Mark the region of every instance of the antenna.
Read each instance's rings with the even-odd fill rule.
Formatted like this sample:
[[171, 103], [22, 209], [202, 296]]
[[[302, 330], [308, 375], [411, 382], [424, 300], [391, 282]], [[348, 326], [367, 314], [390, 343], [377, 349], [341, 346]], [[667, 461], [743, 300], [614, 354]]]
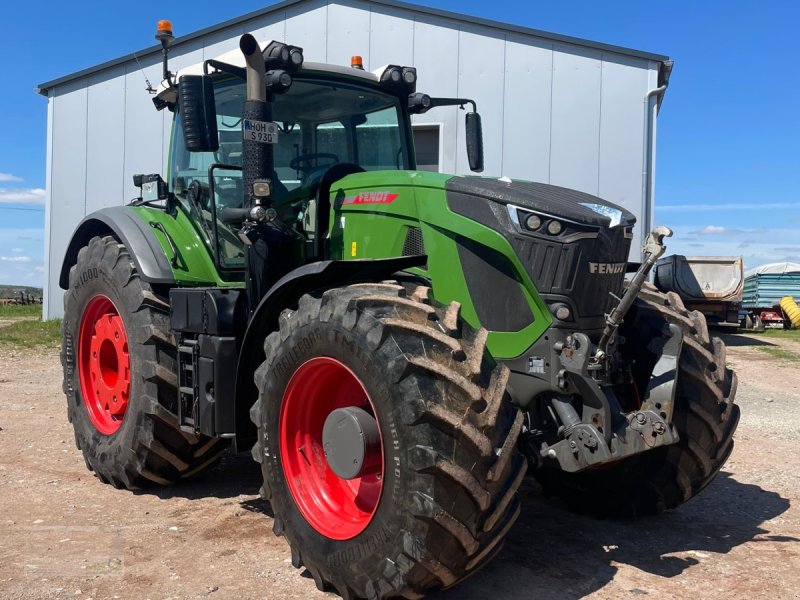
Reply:
[[135, 52], [133, 54], [136, 61], [144, 78], [147, 87], [144, 89], [150, 94], [157, 94], [157, 89], [153, 87], [146, 74]]

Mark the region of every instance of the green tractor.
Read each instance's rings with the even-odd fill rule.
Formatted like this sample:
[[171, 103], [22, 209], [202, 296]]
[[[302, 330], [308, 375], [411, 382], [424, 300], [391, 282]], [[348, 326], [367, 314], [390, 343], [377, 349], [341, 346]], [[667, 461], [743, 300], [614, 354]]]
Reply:
[[393, 65], [372, 74], [358, 68], [306, 63], [299, 47], [242, 36], [240, 63], [207, 60], [199, 71], [173, 76], [166, 67], [171, 25], [162, 22], [158, 37], [164, 46], [164, 86], [153, 102], [175, 114], [167, 182], [159, 175], [135, 175], [142, 196], [127, 205], [95, 211], [77, 227], [66, 253], [59, 283], [65, 289], [62, 360], [69, 418], [87, 466], [101, 481], [123, 489], [170, 484], [207, 470], [227, 451], [251, 450], [263, 473], [262, 494], [274, 511], [274, 533], [287, 537], [294, 567], [306, 567], [320, 588], [333, 588], [345, 598], [415, 597], [456, 584], [492, 559], [521, 510], [516, 492], [527, 472], [573, 509], [602, 515], [642, 515], [677, 507], [707, 486], [730, 454], [740, 411], [733, 403], [737, 377], [726, 365], [724, 344], [709, 334], [702, 314], [686, 310], [676, 294], [661, 294], [645, 280], [670, 232], [660, 227], [649, 235], [641, 264], [628, 263], [635, 217], [622, 208], [585, 193], [521, 180], [456, 176], [416, 171], [410, 116], [440, 106], [466, 106], [466, 147], [472, 171], [483, 170], [481, 124], [473, 101], [462, 98], [432, 98], [416, 91], [416, 69]]

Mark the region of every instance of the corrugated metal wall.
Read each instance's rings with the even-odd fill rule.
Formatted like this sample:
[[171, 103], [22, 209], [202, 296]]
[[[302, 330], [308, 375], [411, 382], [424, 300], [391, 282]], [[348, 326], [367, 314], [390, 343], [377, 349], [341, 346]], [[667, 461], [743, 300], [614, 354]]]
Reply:
[[[238, 37], [247, 30], [260, 40], [274, 39], [302, 46], [307, 60], [347, 65], [352, 54], [361, 54], [368, 70], [390, 63], [417, 66], [419, 74], [418, 89], [431, 95], [473, 97], [483, 118], [487, 175], [504, 175], [575, 188], [623, 205], [641, 217], [643, 210], [642, 184], [644, 95], [657, 84], [656, 62], [422, 14], [409, 10], [349, 0], [319, 0], [288, 8], [174, 48], [169, 65], [173, 71], [238, 48]], [[166, 172], [172, 114], [156, 112], [145, 89], [144, 74], [154, 84], [160, 80], [160, 57], [152, 56], [51, 89], [48, 102], [48, 180], [45, 314], [52, 318], [62, 314], [62, 293], [58, 285], [59, 270], [68, 240], [76, 224], [88, 213], [104, 206], [124, 204], [137, 195], [131, 177], [134, 173]], [[415, 118], [415, 122], [441, 123], [443, 129], [442, 172], [469, 173], [464, 148], [463, 112], [455, 108], [441, 108]]]

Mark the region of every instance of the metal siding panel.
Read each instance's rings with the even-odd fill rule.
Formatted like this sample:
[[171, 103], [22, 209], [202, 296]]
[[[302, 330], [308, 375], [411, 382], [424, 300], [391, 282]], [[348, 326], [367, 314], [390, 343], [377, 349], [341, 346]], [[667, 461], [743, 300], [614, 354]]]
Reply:
[[366, 66], [370, 64], [369, 52], [370, 48], [370, 13], [368, 4], [348, 2], [338, 3], [328, 4], [327, 20], [326, 53], [328, 63], [338, 65], [349, 66], [352, 55], [361, 55]]
[[312, 62], [327, 62], [327, 14], [328, 8], [326, 0], [317, 0], [304, 3], [298, 6], [293, 6], [286, 11], [286, 43], [303, 47], [305, 60]]
[[124, 143], [123, 195], [118, 204], [126, 203], [138, 195], [138, 189], [133, 186], [132, 175], [138, 173], [161, 173], [163, 169], [163, 116], [153, 108], [152, 96], [144, 90], [145, 84], [142, 69], [154, 87], [161, 79], [161, 61], [151, 58], [141, 62], [142, 70], [135, 63], [127, 66], [125, 81], [126, 96], [125, 105]]
[[381, 6], [373, 6], [371, 10], [370, 25], [370, 38], [369, 61], [365, 63], [367, 69], [372, 70], [388, 64], [398, 64], [404, 66], [415, 66], [414, 61], [414, 32], [415, 26], [413, 18], [407, 11]]
[[503, 137], [503, 175], [542, 182], [548, 182], [550, 165], [550, 122], [553, 51], [550, 43], [520, 36], [507, 39], [506, 48]]
[[[485, 166], [483, 175], [498, 176], [502, 175], [503, 119], [503, 107], [504, 71], [499, 66], [505, 63], [505, 38], [493, 31], [481, 28], [463, 26], [460, 32], [459, 41], [458, 96], [474, 99], [481, 115], [483, 128]], [[460, 174], [470, 174], [465, 147], [465, 133], [463, 117], [458, 123], [456, 172]]]
[[49, 315], [53, 317], [60, 316], [63, 312], [62, 304], [63, 294], [58, 285], [58, 277], [66, 248], [73, 231], [85, 214], [86, 192], [86, 169], [87, 97], [86, 80], [60, 86], [51, 92], [55, 97], [52, 119], [52, 159], [49, 201], [50, 227], [49, 270]]
[[124, 139], [125, 99], [125, 72], [123, 68], [119, 68], [90, 78], [87, 85], [88, 103], [87, 151], [86, 160], [86, 213], [88, 214], [104, 207], [123, 203]]
[[245, 31], [243, 24], [214, 34], [203, 39], [202, 48], [202, 59], [203, 61], [217, 57], [222, 54], [239, 48], [239, 40], [241, 36]]
[[602, 84], [600, 129], [599, 182], [599, 197], [621, 205], [639, 216], [641, 211], [642, 193], [643, 130], [644, 109], [643, 98], [647, 91], [648, 77], [645, 61], [604, 56], [602, 68]]
[[[46, 153], [46, 173], [45, 184], [46, 190], [45, 213], [44, 256], [43, 300], [42, 319], [49, 319], [56, 318], [61, 315], [61, 301], [54, 302], [58, 287], [57, 280], [54, 287], [52, 279], [51, 250], [52, 221], [51, 217], [52, 207], [51, 197], [52, 193], [52, 176], [53, 126], [53, 119], [55, 99], [53, 90], [48, 97], [47, 108]], [[54, 309], [59, 306], [58, 312]]]
[[250, 32], [259, 42], [270, 40], [286, 42], [286, 11], [281, 11], [277, 13], [260, 17], [245, 25], [244, 30]]
[[597, 195], [598, 185], [601, 78], [601, 54], [597, 52], [554, 45], [551, 133], [550, 183]]
[[[414, 64], [418, 71], [418, 91], [426, 93], [432, 96], [453, 97], [458, 95], [458, 71], [459, 31], [448, 21], [443, 19], [418, 15], [414, 24]], [[444, 107], [434, 109], [427, 113], [413, 117], [413, 123], [442, 123], [441, 171], [447, 173], [455, 173], [458, 152], [463, 153], [463, 146], [459, 148], [456, 133], [459, 122], [463, 120], [463, 112], [455, 107]], [[386, 47], [391, 48], [391, 44], [386, 40]]]

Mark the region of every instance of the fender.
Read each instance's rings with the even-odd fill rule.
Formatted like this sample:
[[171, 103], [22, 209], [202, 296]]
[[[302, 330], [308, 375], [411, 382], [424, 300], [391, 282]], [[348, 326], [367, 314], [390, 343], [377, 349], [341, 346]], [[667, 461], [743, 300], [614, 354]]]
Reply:
[[77, 261], [78, 252], [93, 236], [112, 235], [125, 245], [142, 279], [150, 283], [161, 284], [175, 284], [175, 278], [167, 258], [158, 240], [149, 226], [132, 210], [126, 206], [115, 206], [101, 209], [88, 215], [78, 226], [68, 245], [61, 268], [59, 282], [60, 287], [65, 290], [69, 288], [69, 273], [71, 268]]
[[278, 319], [283, 309], [295, 305], [304, 294], [318, 290], [360, 282], [383, 280], [400, 271], [425, 265], [427, 260], [426, 254], [385, 259], [329, 260], [306, 264], [288, 273], [272, 286], [252, 314], [240, 348], [237, 370], [235, 401], [236, 421], [236, 444], [239, 451], [248, 449], [255, 441], [255, 428], [249, 418], [249, 409], [259, 396], [253, 380], [253, 374], [264, 359], [263, 344], [265, 338], [269, 333], [278, 329]]

